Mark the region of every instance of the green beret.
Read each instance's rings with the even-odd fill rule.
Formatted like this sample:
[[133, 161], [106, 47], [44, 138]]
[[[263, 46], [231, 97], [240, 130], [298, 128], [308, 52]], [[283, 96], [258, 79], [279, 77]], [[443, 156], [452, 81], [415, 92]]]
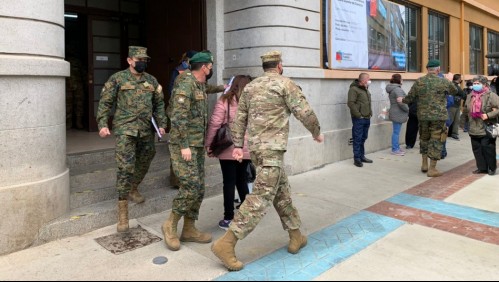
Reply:
[[128, 57], [131, 58], [135, 57], [136, 58], [150, 58], [147, 54], [147, 48], [139, 46], [129, 46]]
[[262, 63], [271, 62], [276, 62], [274, 61], [280, 62], [281, 60], [281, 52], [279, 51], [271, 51], [266, 53], [261, 56], [262, 62]]
[[199, 52], [192, 56], [192, 57], [189, 61], [189, 63], [213, 63], [213, 57], [211, 53], [209, 52], [203, 51], [205, 52]]
[[428, 68], [432, 68], [441, 66], [440, 65], [440, 61], [435, 59], [431, 59], [433, 60], [429, 60], [426, 66]]

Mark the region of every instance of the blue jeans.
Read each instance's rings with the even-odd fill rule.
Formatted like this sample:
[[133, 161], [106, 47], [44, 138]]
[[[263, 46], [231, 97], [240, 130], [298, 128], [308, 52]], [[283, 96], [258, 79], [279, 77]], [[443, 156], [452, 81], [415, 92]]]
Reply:
[[394, 122], [392, 122], [393, 127], [392, 138], [392, 151], [394, 152], [400, 150], [399, 142], [399, 138], [402, 125], [402, 123]]
[[352, 129], [353, 149], [354, 159], [361, 160], [365, 155], [365, 151], [364, 144], [368, 137], [368, 132], [370, 125], [370, 119], [356, 118], [352, 117], [352, 121], [353, 125]]

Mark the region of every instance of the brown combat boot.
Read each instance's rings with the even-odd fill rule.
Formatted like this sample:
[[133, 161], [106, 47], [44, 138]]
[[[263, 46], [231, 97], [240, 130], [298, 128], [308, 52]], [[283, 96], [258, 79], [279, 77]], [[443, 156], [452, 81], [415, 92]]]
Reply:
[[117, 232], [128, 232], [129, 230], [128, 208], [128, 201], [126, 200], [119, 200], [118, 203], [118, 217]]
[[176, 214], [172, 211], [168, 220], [166, 220], [162, 226], [162, 230], [164, 237], [165, 242], [169, 250], [175, 251], [179, 250], [180, 246], [180, 242], [178, 238], [177, 231], [177, 227], [179, 219], [180, 221], [181, 216]]
[[299, 250], [307, 245], [307, 237], [301, 234], [300, 229], [295, 229], [297, 230], [288, 230], [290, 239], [288, 246], [288, 252], [292, 254], [295, 254], [299, 252]]
[[422, 163], [421, 170], [424, 174], [425, 173], [428, 171], [428, 156], [426, 155], [422, 155]]
[[430, 165], [430, 167], [427, 173], [427, 176], [430, 177], [438, 177], [444, 174], [436, 169], [437, 160], [431, 160]]
[[184, 216], [184, 223], [180, 239], [180, 241], [185, 242], [207, 243], [210, 243], [212, 240], [212, 235], [208, 233], [203, 233], [196, 229], [195, 224], [195, 220], [191, 218]]
[[228, 270], [233, 271], [238, 271], [242, 269], [244, 265], [241, 261], [238, 261], [235, 255], [235, 246], [238, 240], [234, 233], [229, 229], [223, 236], [213, 243], [211, 249], [214, 254], [218, 257], [227, 268]]
[[128, 199], [132, 201], [137, 204], [142, 203], [146, 200], [145, 199], [139, 192], [137, 188], [138, 187], [134, 185], [130, 191], [128, 195]]

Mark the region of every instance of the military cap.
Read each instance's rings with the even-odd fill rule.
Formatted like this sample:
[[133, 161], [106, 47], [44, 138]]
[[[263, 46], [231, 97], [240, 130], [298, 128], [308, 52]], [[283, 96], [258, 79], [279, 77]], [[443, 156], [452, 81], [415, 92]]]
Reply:
[[428, 68], [439, 67], [440, 65], [440, 61], [435, 59], [431, 59], [433, 60], [429, 60], [426, 66]]
[[147, 54], [147, 48], [139, 46], [129, 46], [128, 57], [131, 58], [135, 57], [138, 58], [150, 58]]
[[193, 55], [191, 59], [188, 61], [191, 63], [213, 63], [213, 57], [211, 53], [207, 51], [201, 51], [203, 52], [199, 52]]
[[262, 62], [263, 63], [270, 62], [281, 61], [281, 52], [279, 51], [271, 51], [266, 53], [261, 56]]

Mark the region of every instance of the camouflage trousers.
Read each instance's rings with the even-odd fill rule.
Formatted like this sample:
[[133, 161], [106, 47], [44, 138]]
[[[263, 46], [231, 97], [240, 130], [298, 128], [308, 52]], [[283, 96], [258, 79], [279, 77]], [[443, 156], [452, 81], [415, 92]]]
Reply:
[[155, 155], [155, 150], [154, 135], [139, 137], [124, 135], [116, 135], [116, 144], [115, 155], [118, 169], [117, 174], [117, 182], [116, 186], [120, 199], [126, 199], [130, 190], [134, 187], [137, 187], [141, 183], [145, 176]]
[[169, 149], [170, 151], [173, 170], [179, 181], [179, 191], [173, 201], [172, 211], [176, 214], [197, 220], [198, 218], [200, 206], [204, 198], [205, 190], [205, 172], [204, 168], [205, 164], [205, 151], [204, 147], [190, 147], [192, 155], [192, 159], [190, 161], [186, 161], [182, 158], [180, 146], [175, 144], [169, 144]]
[[280, 218], [284, 230], [291, 230], [298, 229], [301, 225], [301, 221], [297, 210], [292, 203], [290, 188], [287, 176], [284, 170], [284, 151], [276, 151], [266, 150], [264, 151], [252, 151], [251, 154], [252, 161], [256, 168], [256, 178], [254, 182], [252, 192], [246, 196], [246, 198], [235, 215], [230, 226], [230, 230], [235, 234], [238, 239], [243, 239], [252, 232], [266, 213], [272, 203]]
[[419, 120], [420, 144], [420, 153], [423, 155], [427, 155], [432, 160], [440, 160], [444, 142], [446, 141], [447, 135], [447, 129], [444, 121], [423, 121]]

